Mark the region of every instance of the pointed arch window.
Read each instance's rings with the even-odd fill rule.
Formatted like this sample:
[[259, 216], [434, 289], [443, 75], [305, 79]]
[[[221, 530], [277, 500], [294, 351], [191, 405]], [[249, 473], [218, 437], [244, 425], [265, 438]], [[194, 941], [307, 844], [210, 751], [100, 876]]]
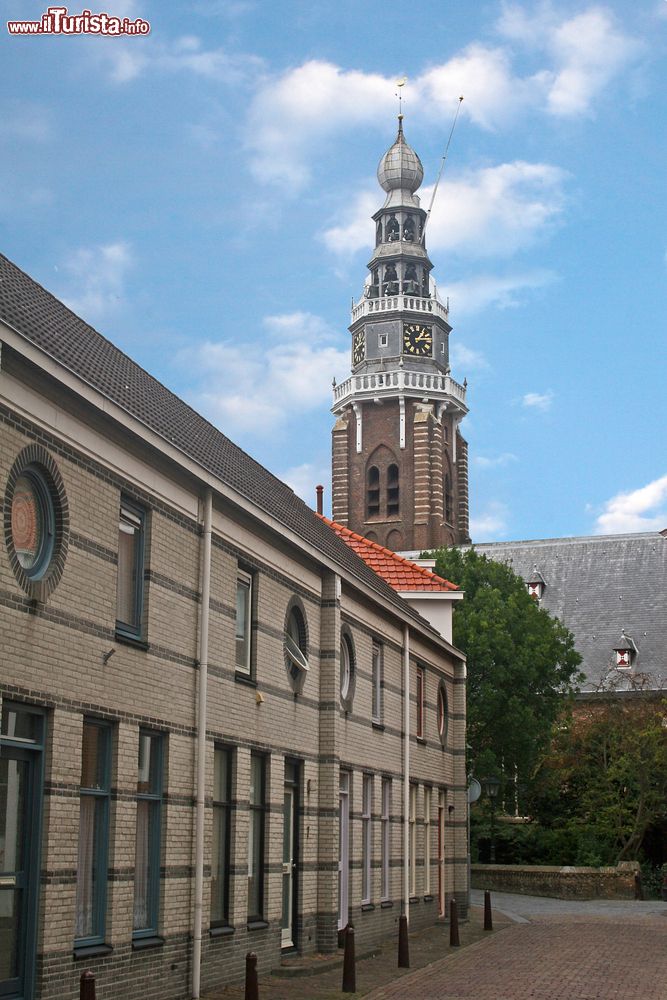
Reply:
[[410, 242], [414, 242], [415, 234], [415, 225], [413, 216], [408, 216], [405, 221], [403, 227], [403, 241]]
[[410, 264], [406, 266], [404, 277], [403, 288], [403, 293], [414, 295], [419, 294], [420, 288], [415, 264]]
[[382, 242], [382, 224], [378, 219], [376, 226], [376, 246]]
[[395, 464], [390, 464], [387, 470], [387, 517], [395, 516], [399, 514], [399, 467]]
[[367, 478], [367, 517], [378, 516], [380, 512], [380, 474], [377, 466], [372, 466], [368, 469]]

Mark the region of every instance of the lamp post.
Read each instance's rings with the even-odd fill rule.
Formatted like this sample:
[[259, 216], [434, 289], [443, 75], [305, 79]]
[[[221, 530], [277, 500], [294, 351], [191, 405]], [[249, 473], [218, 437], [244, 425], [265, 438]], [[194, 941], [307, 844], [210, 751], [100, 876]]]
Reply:
[[496, 864], [495, 823], [495, 806], [501, 783], [497, 777], [493, 776], [488, 778], [484, 782], [484, 791], [490, 802], [491, 808], [491, 832], [490, 855], [490, 864]]

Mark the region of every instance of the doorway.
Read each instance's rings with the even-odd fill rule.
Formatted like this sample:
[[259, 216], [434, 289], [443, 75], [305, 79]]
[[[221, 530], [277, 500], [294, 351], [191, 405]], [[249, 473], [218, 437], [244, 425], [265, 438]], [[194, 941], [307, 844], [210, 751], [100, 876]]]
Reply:
[[339, 798], [339, 854], [338, 875], [339, 889], [338, 932], [342, 931], [348, 923], [349, 899], [349, 812], [350, 772], [340, 771]]
[[44, 715], [27, 707], [4, 703], [2, 712], [0, 743], [0, 998], [29, 1000], [33, 997], [36, 941], [37, 896], [39, 881], [39, 844], [41, 824], [43, 740]]
[[281, 945], [283, 949], [296, 948], [297, 904], [298, 838], [299, 770], [299, 763], [287, 761], [285, 767], [283, 816], [283, 845]]

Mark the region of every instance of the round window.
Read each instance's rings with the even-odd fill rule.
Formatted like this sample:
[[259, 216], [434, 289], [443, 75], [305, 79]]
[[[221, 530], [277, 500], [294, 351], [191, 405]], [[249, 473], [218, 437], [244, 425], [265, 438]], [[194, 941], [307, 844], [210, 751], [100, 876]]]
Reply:
[[343, 632], [341, 636], [340, 661], [340, 690], [342, 703], [346, 711], [350, 709], [354, 693], [355, 673], [355, 662], [353, 641], [351, 635], [347, 632]]
[[446, 741], [448, 723], [447, 700], [446, 688], [442, 685], [438, 688], [437, 711], [437, 717], [438, 731], [441, 743], [444, 745]]
[[50, 454], [39, 445], [30, 445], [19, 454], [9, 473], [5, 495], [4, 514], [5, 539], [13, 571], [20, 585], [33, 599], [44, 601], [57, 585], [62, 575], [66, 558], [69, 520], [67, 500], [61, 476]]
[[39, 579], [48, 567], [53, 550], [54, 540], [54, 509], [48, 486], [37, 469], [29, 467], [16, 479], [11, 504], [11, 539], [19, 564], [30, 579]]

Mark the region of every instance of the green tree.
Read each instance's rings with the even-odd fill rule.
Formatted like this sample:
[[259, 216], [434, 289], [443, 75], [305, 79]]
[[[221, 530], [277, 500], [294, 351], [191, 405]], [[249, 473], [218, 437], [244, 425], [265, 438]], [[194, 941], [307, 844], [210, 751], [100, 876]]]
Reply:
[[575, 649], [573, 635], [528, 595], [524, 582], [508, 566], [488, 559], [473, 550], [443, 549], [436, 552], [436, 572], [457, 584], [465, 593], [464, 600], [456, 605], [453, 626], [453, 641], [467, 656], [467, 689], [468, 739], [472, 766], [476, 775], [482, 778], [493, 772], [508, 779], [517, 779], [519, 788], [529, 785], [540, 761], [549, 748], [555, 720], [560, 716], [579, 676], [578, 668], [581, 658]]
[[570, 863], [610, 864], [640, 858], [642, 843], [649, 828], [665, 828], [667, 821], [667, 702], [649, 698], [621, 698], [613, 696], [580, 706], [570, 722], [558, 731], [551, 753], [545, 758], [536, 784], [535, 815], [542, 825], [567, 831], [578, 846], [579, 857], [568, 859]]

